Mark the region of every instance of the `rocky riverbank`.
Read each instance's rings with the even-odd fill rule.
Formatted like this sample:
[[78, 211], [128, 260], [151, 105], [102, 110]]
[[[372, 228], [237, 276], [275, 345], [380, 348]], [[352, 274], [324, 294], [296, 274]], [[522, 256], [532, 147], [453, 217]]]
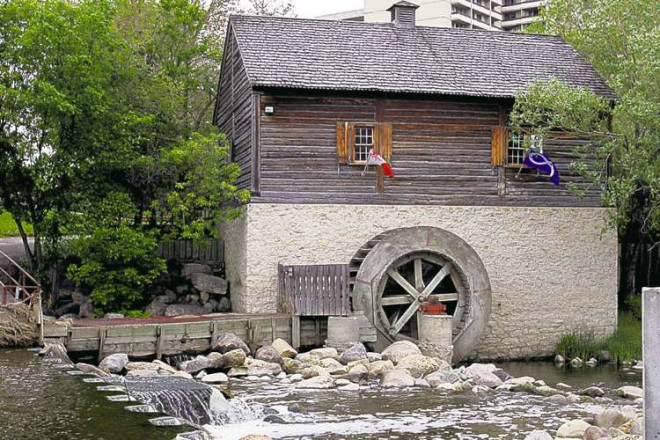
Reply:
[[302, 391], [326, 390], [335, 389], [342, 392], [359, 392], [362, 388], [375, 387], [390, 391], [418, 388], [423, 388], [446, 394], [470, 393], [474, 395], [489, 395], [493, 393], [524, 393], [542, 397], [548, 405], [591, 404], [592, 410], [579, 420], [569, 420], [555, 432], [535, 431], [526, 436], [530, 440], [550, 438], [582, 438], [588, 440], [606, 437], [629, 439], [640, 439], [643, 422], [641, 411], [642, 389], [627, 386], [614, 390], [606, 390], [596, 387], [577, 389], [561, 383], [553, 387], [532, 377], [514, 377], [492, 364], [475, 364], [454, 368], [442, 360], [423, 355], [415, 344], [405, 341], [396, 342], [380, 353], [368, 352], [362, 344], [356, 344], [341, 353], [333, 348], [319, 348], [300, 354], [283, 340], [275, 340], [272, 345], [261, 347], [253, 353], [236, 335], [228, 334], [217, 341], [211, 353], [171, 365], [160, 361], [146, 362], [131, 362], [124, 353], [107, 356], [98, 366], [78, 364], [78, 368], [85, 372], [104, 376], [121, 374], [129, 378], [173, 376], [199, 381], [225, 391], [231, 383], [252, 382], [276, 383]]

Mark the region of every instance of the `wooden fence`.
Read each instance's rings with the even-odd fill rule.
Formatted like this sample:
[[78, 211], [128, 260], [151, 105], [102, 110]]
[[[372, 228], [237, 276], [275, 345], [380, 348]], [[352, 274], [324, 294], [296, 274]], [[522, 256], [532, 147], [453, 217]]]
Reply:
[[195, 242], [191, 240], [174, 240], [161, 242], [158, 247], [157, 254], [160, 257], [169, 260], [177, 260], [183, 262], [220, 263], [224, 263], [224, 245], [221, 239], [210, 239], [199, 242]]
[[292, 313], [298, 316], [345, 316], [350, 313], [349, 294], [349, 270], [348, 265], [341, 264], [337, 265], [315, 265], [293, 266], [279, 265], [278, 286], [281, 307], [285, 312]]

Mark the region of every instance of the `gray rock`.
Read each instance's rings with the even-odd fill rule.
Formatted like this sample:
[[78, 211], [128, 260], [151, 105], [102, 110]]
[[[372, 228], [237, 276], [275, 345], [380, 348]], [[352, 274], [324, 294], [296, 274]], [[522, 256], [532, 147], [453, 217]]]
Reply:
[[110, 374], [92, 365], [84, 363], [79, 363], [75, 364], [76, 368], [84, 373], [94, 375], [101, 377], [106, 377], [110, 376]]
[[214, 345], [212, 351], [220, 352], [224, 354], [228, 352], [233, 350], [238, 349], [242, 350], [246, 355], [250, 355], [250, 351], [248, 347], [239, 337], [232, 333], [229, 333], [219, 339]]
[[600, 427], [594, 426], [590, 426], [592, 427], [587, 428], [583, 435], [583, 440], [597, 440], [603, 438], [608, 438], [608, 432]]
[[136, 377], [157, 377], [160, 375], [158, 371], [152, 370], [134, 370], [126, 372], [126, 376], [127, 378]]
[[282, 418], [276, 415], [268, 415], [262, 420], [267, 423], [278, 424], [282, 424], [287, 423]]
[[164, 312], [164, 316], [173, 317], [171, 316], [194, 315], [201, 315], [205, 314], [205, 310], [201, 306], [192, 304], [174, 304], [166, 307]]
[[624, 386], [619, 388], [614, 392], [621, 397], [635, 399], [644, 397], [644, 393], [642, 388], [637, 387], [633, 386]]
[[311, 350], [308, 354], [311, 358], [312, 357], [316, 358], [320, 360], [327, 358], [338, 358], [338, 351], [334, 348], [330, 347], [328, 348], [320, 348]]
[[226, 296], [222, 296], [219, 300], [217, 308], [217, 312], [223, 313], [227, 313], [231, 312], [232, 308], [230, 299]]
[[207, 304], [208, 303], [210, 299], [210, 295], [209, 294], [205, 292], [201, 292], [199, 296], [199, 300], [200, 302], [203, 306]]
[[214, 299], [210, 299], [210, 300], [206, 302], [203, 306], [203, 308], [206, 314], [210, 314], [215, 313], [219, 311], [219, 303], [218, 301]]
[[294, 358], [298, 353], [290, 344], [281, 338], [278, 338], [273, 341], [271, 345], [277, 352], [282, 358]]
[[554, 362], [557, 364], [563, 364], [565, 363], [565, 359], [562, 355], [558, 354], [557, 354], [554, 359]]
[[277, 376], [282, 373], [282, 369], [279, 364], [275, 363], [266, 362], [258, 360], [253, 360], [248, 366], [248, 375], [260, 377], [265, 376]]
[[591, 425], [586, 422], [582, 420], [572, 420], [561, 425], [557, 432], [557, 438], [582, 438], [585, 432]]
[[383, 360], [382, 357], [383, 356], [379, 353], [373, 352], [368, 352], [367, 355], [368, 360], [370, 363]]
[[381, 388], [399, 388], [414, 387], [415, 383], [415, 379], [407, 370], [401, 369], [396, 369], [391, 371], [384, 374], [381, 384]]
[[605, 395], [604, 391], [601, 388], [593, 386], [595, 387], [589, 387], [580, 391], [579, 392], [578, 394], [595, 398], [597, 397], [601, 397]]
[[544, 401], [547, 402], [554, 404], [561, 405], [565, 405], [569, 402], [565, 395], [557, 394], [544, 398]]
[[334, 379], [328, 375], [320, 375], [307, 379], [303, 380], [297, 383], [295, 387], [302, 389], [330, 389], [335, 387]]
[[189, 264], [184, 264], [182, 270], [182, 277], [190, 279], [194, 274], [199, 273], [211, 275], [213, 272], [210, 266], [202, 264], [191, 263]]
[[295, 374], [299, 373], [302, 369], [303, 368], [303, 364], [299, 361], [294, 359], [284, 358], [283, 360], [283, 364], [282, 366], [284, 371], [288, 374]]
[[283, 359], [275, 348], [269, 345], [258, 348], [255, 354], [255, 359], [261, 360], [267, 362], [281, 364], [283, 363]]
[[227, 375], [223, 373], [215, 373], [213, 374], [209, 374], [205, 376], [202, 378], [202, 382], [207, 383], [211, 383], [215, 384], [220, 383], [227, 383], [229, 379]]
[[491, 373], [493, 374], [499, 378], [502, 382], [506, 382], [508, 380], [513, 378], [513, 376], [509, 374], [501, 368], [498, 368]]
[[205, 356], [197, 356], [195, 359], [183, 362], [178, 366], [180, 370], [190, 374], [194, 374], [203, 370], [213, 367], [213, 362]]
[[368, 372], [366, 365], [355, 365], [344, 375], [341, 377], [351, 381], [352, 382], [359, 382], [367, 378]]
[[248, 376], [248, 367], [242, 366], [238, 366], [240, 367], [233, 367], [227, 372], [228, 377], [243, 377]]
[[123, 319], [126, 317], [122, 314], [118, 313], [107, 313], [104, 315], [104, 319]]
[[611, 361], [612, 360], [611, 353], [607, 350], [601, 350], [598, 356], [598, 360], [603, 363], [607, 363]]
[[399, 360], [396, 367], [403, 368], [407, 368], [412, 367], [418, 369], [422, 371], [422, 376], [425, 376], [434, 372], [441, 368], [436, 360], [430, 357], [426, 356], [422, 354], [414, 354], [405, 357]]
[[425, 379], [433, 388], [437, 387], [441, 384], [445, 383], [450, 384], [460, 381], [460, 375], [452, 370], [443, 370], [441, 371], [437, 371], [431, 374], [426, 376]]
[[144, 310], [149, 313], [155, 317], [164, 316], [166, 310], [169, 304], [176, 302], [176, 296], [172, 291], [170, 295], [161, 295], [154, 298], [151, 302]]
[[156, 364], [149, 362], [127, 362], [129, 363], [125, 364], [125, 369], [128, 371], [149, 370], [153, 371], [157, 371], [160, 367]]
[[526, 436], [524, 440], [553, 440], [553, 437], [548, 432], [539, 430], [537, 431], [533, 431]]
[[594, 422], [595, 426], [602, 428], [616, 428], [626, 423], [632, 419], [619, 410], [611, 408], [609, 408], [597, 413], [594, 417]]
[[427, 388], [431, 388], [431, 386], [428, 381], [427, 381], [424, 379], [415, 379], [415, 387]]
[[361, 360], [368, 360], [368, 358], [366, 349], [362, 343], [358, 343], [353, 345], [342, 353], [340, 357], [340, 362], [346, 365], [350, 362]]
[[193, 285], [198, 291], [202, 292], [206, 292], [210, 294], [221, 295], [225, 295], [227, 292], [227, 281], [219, 277], [207, 274], [201, 273], [192, 274], [191, 279]]
[[87, 300], [80, 305], [80, 307], [78, 315], [80, 318], [87, 318], [92, 317], [94, 310], [94, 308], [92, 304], [89, 300]]
[[643, 436], [645, 431], [645, 424], [644, 417], [639, 417], [641, 418], [636, 418], [633, 422], [631, 426], [630, 434], [632, 435], [639, 436]]
[[247, 358], [245, 351], [239, 348], [237, 348], [227, 352], [223, 355], [223, 362], [225, 367], [229, 368], [238, 367], [242, 366], [245, 362]]
[[417, 355], [421, 354], [421, 352], [417, 345], [409, 341], [396, 341], [385, 349], [381, 353], [383, 360], [388, 360], [392, 361], [395, 365], [399, 363], [404, 358], [411, 355]]
[[130, 361], [127, 355], [123, 353], [116, 353], [105, 357], [99, 364], [99, 368], [109, 373], [119, 374], [123, 371], [126, 365]]

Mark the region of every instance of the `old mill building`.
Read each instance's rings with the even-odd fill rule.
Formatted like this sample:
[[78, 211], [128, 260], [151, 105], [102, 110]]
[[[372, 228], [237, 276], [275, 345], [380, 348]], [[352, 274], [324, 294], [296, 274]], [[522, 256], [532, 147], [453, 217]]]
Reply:
[[[594, 70], [561, 37], [415, 26], [415, 5], [401, 1], [391, 8], [392, 23], [376, 23], [245, 16], [233, 16], [229, 24], [214, 122], [231, 141], [231, 157], [244, 171], [238, 185], [251, 191], [252, 200], [243, 207], [245, 214], [222, 229], [234, 312], [274, 313], [292, 309], [303, 318], [322, 322], [329, 315], [359, 314], [373, 327], [376, 345], [399, 339], [419, 339], [420, 305], [432, 297], [445, 304], [451, 317], [455, 360], [541, 357], [551, 354], [558, 339], [569, 330], [586, 330], [601, 334], [614, 331], [617, 321], [617, 238], [614, 231], [602, 233], [607, 212], [595, 187], [580, 199], [567, 189], [567, 183], [581, 181], [569, 168], [578, 139], [562, 136], [545, 141], [544, 150], [562, 172], [562, 183], [555, 187], [546, 176], [520, 166], [525, 153], [521, 137], [507, 130], [507, 118], [517, 93], [537, 79], [555, 77], [571, 85], [587, 87], [602, 97], [616, 98]], [[366, 164], [372, 150], [390, 163], [396, 177], [385, 178], [381, 167]]]

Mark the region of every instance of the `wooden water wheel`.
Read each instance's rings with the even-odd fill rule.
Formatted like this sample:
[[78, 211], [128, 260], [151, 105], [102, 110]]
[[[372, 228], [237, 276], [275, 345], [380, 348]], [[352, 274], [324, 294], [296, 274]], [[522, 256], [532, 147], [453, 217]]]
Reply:
[[382, 327], [391, 339], [419, 339], [420, 324], [422, 304], [433, 299], [446, 305], [448, 314], [456, 317], [453, 327], [456, 327], [464, 308], [465, 298], [462, 278], [458, 270], [452, 263], [438, 255], [427, 252], [418, 252], [406, 256], [392, 263], [387, 269], [381, 283], [376, 301], [376, 313]]
[[447, 306], [447, 313], [452, 316], [452, 327], [454, 351], [454, 362], [458, 362], [475, 348], [490, 317], [491, 305], [491, 287], [484, 265], [472, 247], [458, 236], [442, 229], [430, 227], [414, 227], [388, 231], [378, 236], [372, 247], [362, 247], [351, 262], [351, 269], [355, 274], [352, 284], [352, 295], [353, 309], [364, 312], [378, 332], [377, 349], [382, 349], [395, 340], [419, 340], [421, 305], [433, 298]]

